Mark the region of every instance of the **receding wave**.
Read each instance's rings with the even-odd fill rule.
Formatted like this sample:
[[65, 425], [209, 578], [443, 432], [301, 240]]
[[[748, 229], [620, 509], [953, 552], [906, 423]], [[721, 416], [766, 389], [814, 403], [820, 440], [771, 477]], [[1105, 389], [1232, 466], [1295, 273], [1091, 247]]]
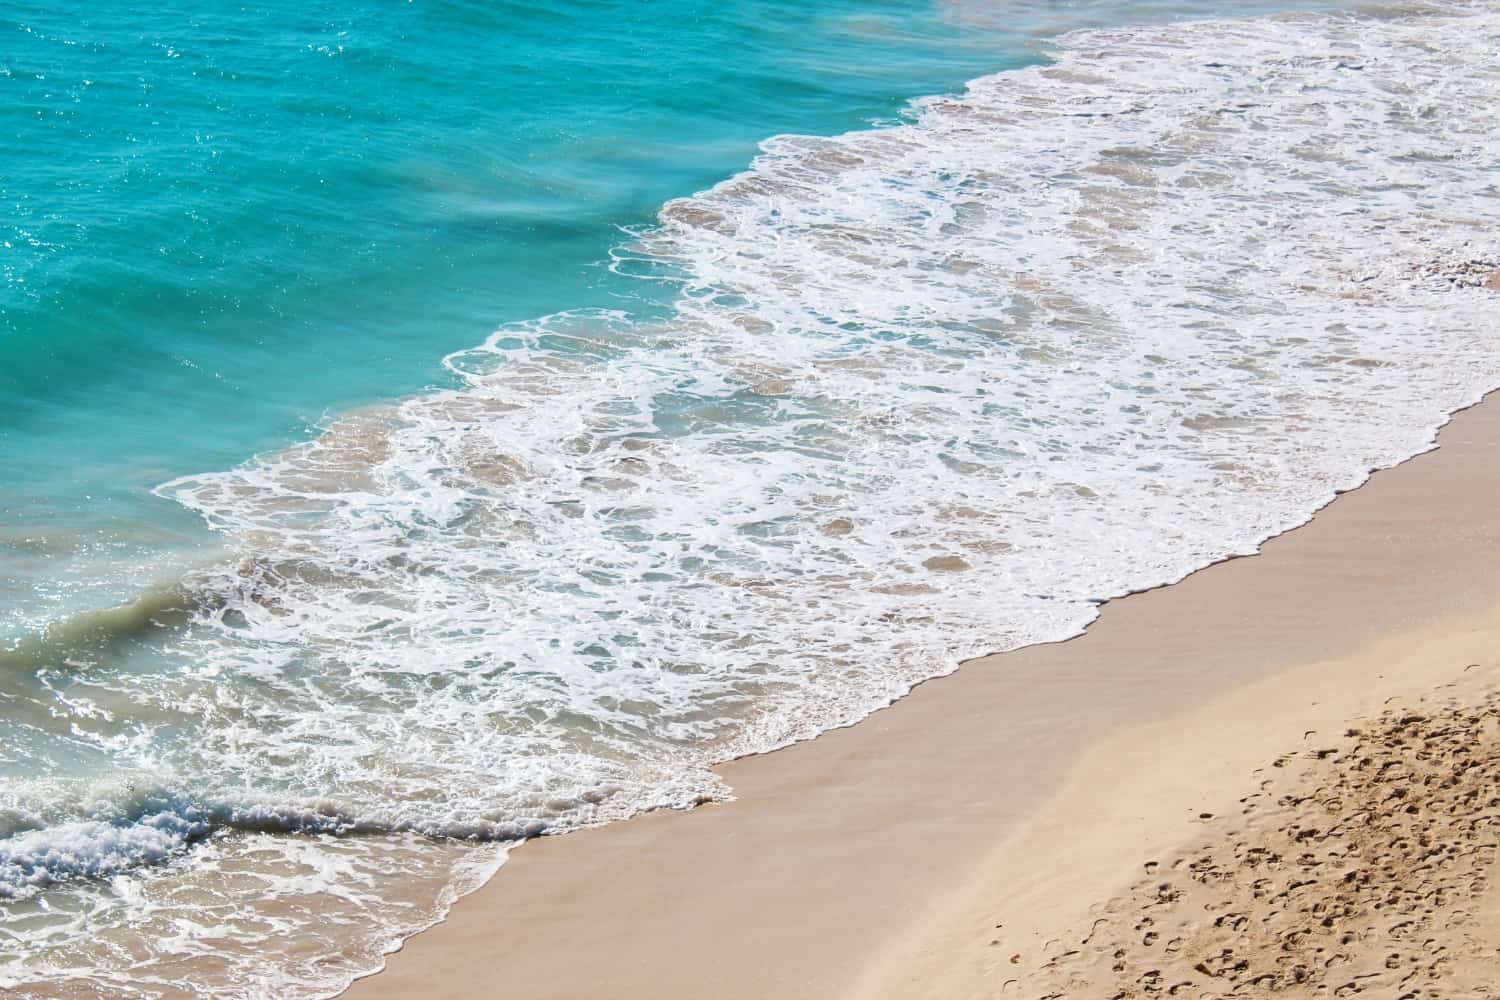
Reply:
[[163, 584], [148, 589], [134, 600], [116, 607], [79, 613], [57, 621], [0, 649], [0, 671], [28, 672], [49, 667], [66, 666], [71, 659], [94, 652], [123, 640], [129, 640], [151, 633], [179, 628], [187, 624], [198, 609], [198, 597], [179, 584]]
[[[1053, 64], [977, 80], [962, 94], [918, 101], [907, 125], [828, 138], [776, 137], [747, 172], [662, 210], [659, 225], [620, 246], [612, 266], [680, 289], [668, 315], [571, 312], [504, 329], [447, 361], [459, 386], [350, 416], [313, 441], [234, 469], [161, 486], [234, 543], [242, 560], [189, 581], [201, 600], [159, 661], [82, 667], [36, 696], [68, 710], [78, 757], [117, 768], [109, 789], [66, 769], [1, 791], [0, 878], [22, 903], [59, 879], [163, 862], [139, 877], [153, 920], [189, 919], [193, 871], [239, 872], [258, 893], [284, 864], [321, 872], [318, 892], [344, 892], [348, 933], [365, 922], [363, 960], [415, 923], [390, 915], [391, 877], [477, 884], [499, 857], [452, 840], [503, 842], [729, 795], [711, 765], [854, 722], [970, 656], [1078, 634], [1106, 598], [1175, 580], [1301, 522], [1339, 491], [1429, 446], [1445, 417], [1500, 383], [1494, 282], [1500, 13], [1483, 3], [1433, 3], [1370, 16], [1294, 16], [1067, 35]], [[209, 953], [221, 965], [216, 995], [264, 991], [254, 920], [235, 939], [184, 939], [132, 962], [168, 982]], [[122, 981], [103, 944], [88, 961], [57, 959], [74, 938], [33, 913], [0, 982]], [[282, 988], [336, 990], [358, 962], [278, 971]], [[94, 895], [89, 918], [142, 934], [138, 902]], [[37, 830], [76, 832], [73, 868], [41, 856]], [[307, 829], [316, 837], [255, 839], [251, 829]]]

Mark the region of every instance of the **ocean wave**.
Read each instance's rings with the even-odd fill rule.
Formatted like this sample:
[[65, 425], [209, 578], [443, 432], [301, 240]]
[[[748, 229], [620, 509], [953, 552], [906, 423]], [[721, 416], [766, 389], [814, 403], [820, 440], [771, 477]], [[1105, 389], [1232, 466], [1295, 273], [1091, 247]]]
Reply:
[[79, 612], [52, 622], [0, 648], [0, 671], [30, 672], [49, 667], [66, 666], [69, 660], [121, 641], [136, 638], [155, 631], [179, 628], [190, 621], [201, 598], [179, 583], [152, 586], [129, 602], [112, 608]]
[[207, 834], [209, 825], [171, 812], [163, 812], [144, 817], [138, 822], [125, 826], [99, 822], [68, 822], [12, 836], [0, 845], [0, 898], [25, 895], [73, 878], [106, 876], [141, 865], [166, 860], [190, 842]]
[[[744, 174], [663, 208], [658, 225], [620, 246], [614, 268], [681, 288], [668, 315], [571, 312], [512, 326], [446, 361], [459, 386], [360, 412], [306, 443], [229, 471], [175, 480], [158, 491], [198, 512], [240, 551], [239, 562], [193, 576], [196, 606], [163, 670], [82, 667], [53, 689], [85, 717], [109, 718], [75, 737], [158, 779], [183, 807], [104, 828], [82, 814], [46, 818], [79, 846], [70, 857], [47, 855], [31, 828], [0, 841], [0, 877], [28, 886], [56, 871], [101, 874], [176, 851], [177, 822], [253, 826], [261, 806], [336, 819], [309, 832], [510, 840], [728, 796], [711, 765], [853, 723], [970, 656], [1079, 634], [1107, 598], [1170, 582], [1302, 522], [1337, 493], [1430, 446], [1446, 416], [1500, 383], [1493, 273], [1500, 12], [1483, 3], [1431, 3], [1370, 16], [1304, 15], [1069, 34], [1049, 64], [974, 81], [963, 94], [921, 100], [902, 126], [829, 137], [778, 136]], [[12, 814], [35, 815], [45, 794], [10, 790]]]

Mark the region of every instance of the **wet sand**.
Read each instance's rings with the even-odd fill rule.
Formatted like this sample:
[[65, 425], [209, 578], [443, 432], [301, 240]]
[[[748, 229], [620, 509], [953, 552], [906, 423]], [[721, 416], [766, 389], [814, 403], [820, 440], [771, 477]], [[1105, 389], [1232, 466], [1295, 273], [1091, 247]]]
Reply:
[[[408, 942], [382, 973], [354, 984], [348, 997], [745, 998], [1085, 996], [1134, 976], [1125, 995], [1167, 995], [1173, 968], [1154, 951], [1177, 939], [1173, 960], [1208, 963], [1215, 937], [1179, 901], [1212, 902], [1262, 928], [1260, 943], [1302, 926], [1257, 901], [1246, 852], [1272, 844], [1286, 858], [1294, 826], [1339, 825], [1282, 798], [1307, 798], [1301, 785], [1262, 782], [1308, 778], [1315, 790], [1346, 782], [1335, 811], [1367, 801], [1375, 786], [1344, 768], [1368, 755], [1348, 730], [1399, 733], [1405, 705], [1463, 716], [1444, 725], [1479, 734], [1500, 653], [1500, 406], [1490, 401], [1461, 414], [1442, 432], [1440, 449], [1378, 474], [1302, 527], [1267, 543], [1261, 555], [1214, 565], [1173, 586], [1112, 602], [1083, 638], [975, 660], [853, 728], [720, 769], [739, 799], [686, 814], [661, 814], [525, 845], [487, 887], [458, 903], [447, 921]], [[1487, 904], [1482, 883], [1478, 902], [1432, 904], [1419, 936], [1467, 955], [1457, 935], [1475, 933]], [[1364, 970], [1387, 943], [1364, 915], [1339, 933], [1355, 935], [1343, 963]], [[1387, 867], [1407, 864], [1399, 830], [1383, 841]], [[1454, 863], [1468, 876], [1488, 863], [1482, 843]], [[1172, 927], [1146, 943], [1142, 915]], [[1328, 838], [1307, 847], [1332, 871]], [[1415, 950], [1393, 947], [1377, 958], [1405, 963]], [[1172, 912], [1149, 909], [1162, 882]], [[1216, 876], [1194, 882], [1204, 850]], [[1348, 984], [1325, 978], [1317, 990], [1331, 996]], [[1377, 889], [1412, 881], [1382, 874]], [[1457, 900], [1459, 881], [1434, 886]], [[1270, 894], [1307, 891], [1281, 881]], [[1425, 799], [1429, 816], [1452, 802]]]

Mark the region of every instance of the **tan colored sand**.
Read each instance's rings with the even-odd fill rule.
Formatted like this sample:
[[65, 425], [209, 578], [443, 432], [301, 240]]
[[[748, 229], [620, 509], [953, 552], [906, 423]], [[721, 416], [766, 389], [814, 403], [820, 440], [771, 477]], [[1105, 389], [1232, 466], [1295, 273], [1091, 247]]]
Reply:
[[[1500, 902], [1493, 871], [1500, 838], [1500, 654], [1500, 615], [1487, 615], [1464, 628], [1378, 644], [1367, 652], [1385, 671], [1366, 687], [1350, 684], [1346, 672], [1365, 657], [1320, 665], [1325, 677], [1307, 685], [1287, 711], [1288, 674], [1241, 690], [1189, 716], [1116, 734], [1091, 750], [1066, 787], [1016, 837], [996, 849], [965, 891], [933, 905], [899, 945], [888, 950], [858, 984], [857, 995], [908, 998], [1024, 997], [1126, 1000], [1156, 996], [1194, 998], [1296, 996], [1482, 997], [1500, 962]], [[1283, 748], [1251, 764], [1255, 751], [1276, 747]], [[1351, 693], [1363, 709], [1345, 716]], [[1422, 694], [1436, 675], [1450, 678]]]
[[1500, 834], [1500, 696], [1491, 670], [1480, 684], [1467, 677], [1409, 705], [1390, 708], [1341, 732], [1313, 734], [1262, 770], [1230, 814], [1200, 814], [1200, 827], [1177, 851], [1142, 862], [1138, 879], [1064, 934], [1041, 969], [1018, 977], [1005, 961], [991, 981], [997, 992], [1023, 996], [1111, 1000], [1163, 996], [1223, 1000], [1295, 994], [1342, 997], [1479, 997], [1500, 995], [1500, 885], [1493, 877]]
[[660, 815], [526, 845], [488, 887], [458, 904], [447, 922], [410, 941], [382, 974], [355, 984], [352, 997], [711, 998], [960, 998], [1001, 996], [1006, 979], [1039, 973], [1092, 908], [1128, 898], [1147, 858], [1167, 862], [1215, 817], [1235, 816], [1257, 770], [1290, 748], [1319, 746], [1353, 717], [1378, 717], [1390, 697], [1415, 698], [1478, 662], [1484, 671], [1500, 659], [1500, 407], [1490, 403], [1463, 414], [1443, 433], [1441, 450], [1376, 476], [1371, 485], [1339, 499], [1307, 526], [1266, 544], [1264, 554], [1211, 567], [1176, 586], [1112, 603], [1084, 638], [978, 660], [859, 725], [771, 755], [736, 762], [721, 769], [740, 800], [687, 813]]

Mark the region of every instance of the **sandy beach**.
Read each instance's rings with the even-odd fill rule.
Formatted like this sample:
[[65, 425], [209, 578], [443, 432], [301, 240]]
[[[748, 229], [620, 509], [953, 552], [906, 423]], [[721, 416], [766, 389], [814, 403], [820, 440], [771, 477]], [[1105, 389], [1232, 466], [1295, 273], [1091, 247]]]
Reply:
[[[1141, 863], [1136, 881], [1037, 945], [1036, 935], [1016, 943], [1026, 949], [983, 962], [965, 955], [951, 975], [902, 972], [893, 991], [901, 995], [994, 995], [1107, 998], [1162, 995], [1218, 998], [1286, 993], [1341, 996], [1484, 996], [1492, 993], [1500, 931], [1500, 900], [1490, 878], [1500, 833], [1495, 788], [1500, 769], [1495, 672], [1476, 662], [1465, 675], [1423, 696], [1393, 699], [1385, 710], [1339, 730], [1311, 730], [1289, 751], [1253, 773], [1256, 780], [1226, 814], [1201, 812], [1192, 838]], [[1014, 924], [1035, 926], [1040, 906], [1010, 917]], [[991, 945], [1004, 952], [1007, 924], [997, 922]]]
[[408, 942], [382, 974], [357, 982], [347, 996], [959, 998], [1006, 996], [1257, 995], [1295, 987], [1322, 994], [1450, 995], [1476, 982], [1473, 956], [1495, 953], [1487, 870], [1493, 857], [1494, 701], [1500, 658], [1500, 410], [1491, 400], [1454, 417], [1434, 450], [1374, 477], [1253, 557], [1216, 564], [1176, 585], [1112, 602], [1082, 639], [978, 659], [855, 727], [721, 768], [737, 801], [528, 843], [487, 887], [458, 903], [446, 922]]

